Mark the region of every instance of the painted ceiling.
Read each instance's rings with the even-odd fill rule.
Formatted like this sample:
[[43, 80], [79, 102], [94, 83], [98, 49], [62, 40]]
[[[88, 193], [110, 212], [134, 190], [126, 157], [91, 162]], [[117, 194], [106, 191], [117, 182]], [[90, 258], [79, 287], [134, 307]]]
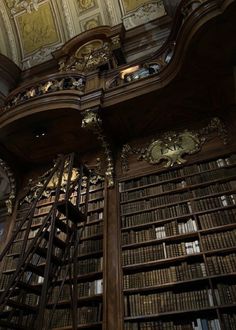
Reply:
[[123, 22], [125, 29], [127, 30], [161, 16], [165, 15], [165, 11], [163, 1], [159, 0], [56, 0], [0, 0], [0, 52], [11, 59], [22, 69], [26, 69], [48, 60], [52, 57], [51, 53], [62, 46], [65, 42], [84, 31], [103, 25], [108, 25], [113, 26]]

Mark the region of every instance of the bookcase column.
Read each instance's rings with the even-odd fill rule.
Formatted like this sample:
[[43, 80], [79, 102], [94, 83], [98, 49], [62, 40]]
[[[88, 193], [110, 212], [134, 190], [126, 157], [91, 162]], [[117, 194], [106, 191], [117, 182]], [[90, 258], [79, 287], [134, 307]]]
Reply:
[[120, 259], [120, 238], [119, 234], [120, 232], [118, 204], [118, 193], [116, 188], [111, 189], [107, 188], [106, 191], [106, 205], [104, 243], [105, 244], [104, 249], [104, 273], [105, 277], [104, 290], [104, 306], [103, 315], [104, 323], [103, 330], [108, 330], [112, 329], [121, 330], [123, 329], [123, 314], [121, 294], [122, 290], [121, 286], [122, 286], [121, 270]]

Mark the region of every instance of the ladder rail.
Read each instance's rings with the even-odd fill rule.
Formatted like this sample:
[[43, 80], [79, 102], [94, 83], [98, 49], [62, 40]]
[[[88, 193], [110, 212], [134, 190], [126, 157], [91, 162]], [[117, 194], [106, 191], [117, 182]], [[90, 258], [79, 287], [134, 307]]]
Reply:
[[11, 237], [9, 241], [4, 249], [0, 255], [0, 263], [4, 257], [7, 253], [9, 249], [19, 232], [20, 231], [27, 220], [29, 216], [34, 215], [32, 214], [43, 192], [47, 186], [53, 176], [58, 169], [60, 164], [60, 161], [58, 161], [58, 162], [53, 168], [48, 177], [45, 181], [43, 185], [40, 189], [39, 192], [32, 205], [22, 220], [20, 225]]

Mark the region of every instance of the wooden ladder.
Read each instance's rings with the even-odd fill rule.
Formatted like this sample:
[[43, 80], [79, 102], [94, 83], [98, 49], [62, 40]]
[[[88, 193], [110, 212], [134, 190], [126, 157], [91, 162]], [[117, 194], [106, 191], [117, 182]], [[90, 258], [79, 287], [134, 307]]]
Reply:
[[[62, 268], [67, 262], [73, 264], [71, 278], [71, 299], [73, 304], [72, 309], [73, 329], [77, 329], [77, 260], [79, 240], [84, 229], [87, 217], [89, 189], [90, 173], [85, 166], [76, 162], [75, 154], [71, 154], [66, 156], [61, 156], [58, 162], [49, 174], [37, 196], [31, 204], [30, 209], [22, 220], [18, 228], [13, 235], [0, 257], [0, 261], [11, 251], [11, 247], [20, 230], [24, 227], [26, 228], [19, 260], [15, 272], [11, 276], [7, 285], [0, 297], [0, 327], [4, 329], [35, 330], [50, 329], [53, 312], [55, 311], [57, 302], [50, 308], [52, 312], [49, 319], [45, 318], [48, 300], [54, 284], [57, 280]], [[55, 189], [55, 199], [49, 211], [44, 217], [35, 237], [29, 242], [29, 235], [36, 206], [42, 195], [55, 174], [57, 175], [57, 185]], [[84, 177], [86, 177], [86, 200], [83, 214], [79, 209], [81, 184]], [[62, 182], [65, 183], [65, 168], [67, 172], [66, 181], [66, 187], [64, 184], [65, 198], [60, 201], [60, 194], [62, 190]], [[72, 193], [76, 189], [77, 193], [76, 206], [69, 201]], [[78, 168], [79, 175], [77, 180], [71, 181], [74, 167]], [[61, 283], [60, 290], [61, 290], [69, 273], [67, 271]], [[82, 229], [79, 231], [77, 225], [83, 223]], [[40, 283], [35, 283], [35, 278], [40, 278]]]

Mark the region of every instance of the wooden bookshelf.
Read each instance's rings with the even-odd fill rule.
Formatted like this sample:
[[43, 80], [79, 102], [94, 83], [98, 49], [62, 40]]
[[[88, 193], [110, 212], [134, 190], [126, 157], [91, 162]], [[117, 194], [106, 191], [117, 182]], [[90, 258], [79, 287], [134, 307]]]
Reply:
[[119, 182], [121, 238], [121, 258], [123, 281], [124, 330], [169, 329], [201, 329], [226, 330], [236, 328], [236, 319], [233, 309], [236, 303], [236, 258], [236, 155], [232, 154], [218, 159], [214, 159], [145, 175], [124, 180]]
[[[77, 276], [76, 274], [78, 296], [77, 300], [78, 312], [78, 329], [102, 329], [103, 289], [103, 233], [104, 185], [104, 181], [99, 181], [96, 187], [93, 183], [89, 192], [88, 213], [87, 219], [78, 220], [84, 207], [85, 188], [80, 195], [79, 210], [76, 206], [77, 200], [77, 191], [73, 191], [70, 200], [66, 205], [63, 201], [65, 194], [61, 192], [57, 209], [57, 217], [56, 221], [58, 222], [54, 244], [56, 240], [61, 243], [60, 247], [56, 247], [51, 260], [57, 259], [57, 250], [61, 249], [66, 237], [65, 231], [71, 231], [73, 226], [77, 226], [79, 238], [80, 242], [78, 246], [77, 265]], [[34, 210], [34, 214], [28, 234], [27, 233], [27, 227], [29, 219], [24, 223], [11, 246], [9, 252], [3, 260], [3, 266], [2, 275], [0, 279], [0, 290], [3, 291], [17, 267], [22, 250], [23, 243], [27, 241], [26, 250], [40, 229], [45, 218], [49, 213], [55, 201], [55, 196], [53, 191], [50, 196], [39, 200]], [[72, 329], [71, 308], [71, 295], [70, 286], [74, 283], [74, 279], [73, 275], [69, 275], [68, 270], [73, 260], [74, 243], [72, 244], [70, 253], [64, 261], [56, 280], [53, 284], [50, 294], [46, 312], [50, 316], [52, 303], [56, 301], [57, 306], [52, 321], [51, 328], [64, 329]], [[34, 288], [39, 288], [41, 279], [45, 266], [45, 254], [41, 256], [32, 261], [28, 269], [28, 277], [35, 276], [30, 280]], [[16, 230], [21, 223], [24, 216], [29, 210], [30, 204], [23, 202], [18, 209], [14, 230]], [[29, 305], [37, 304], [36, 297], [34, 294], [28, 294]], [[63, 280], [64, 282], [60, 296], [57, 295]], [[45, 231], [45, 242], [47, 242], [49, 232]], [[37, 268], [37, 272], [33, 274], [30, 269]], [[30, 320], [24, 319], [25, 325]], [[68, 220], [65, 214], [68, 209]]]

